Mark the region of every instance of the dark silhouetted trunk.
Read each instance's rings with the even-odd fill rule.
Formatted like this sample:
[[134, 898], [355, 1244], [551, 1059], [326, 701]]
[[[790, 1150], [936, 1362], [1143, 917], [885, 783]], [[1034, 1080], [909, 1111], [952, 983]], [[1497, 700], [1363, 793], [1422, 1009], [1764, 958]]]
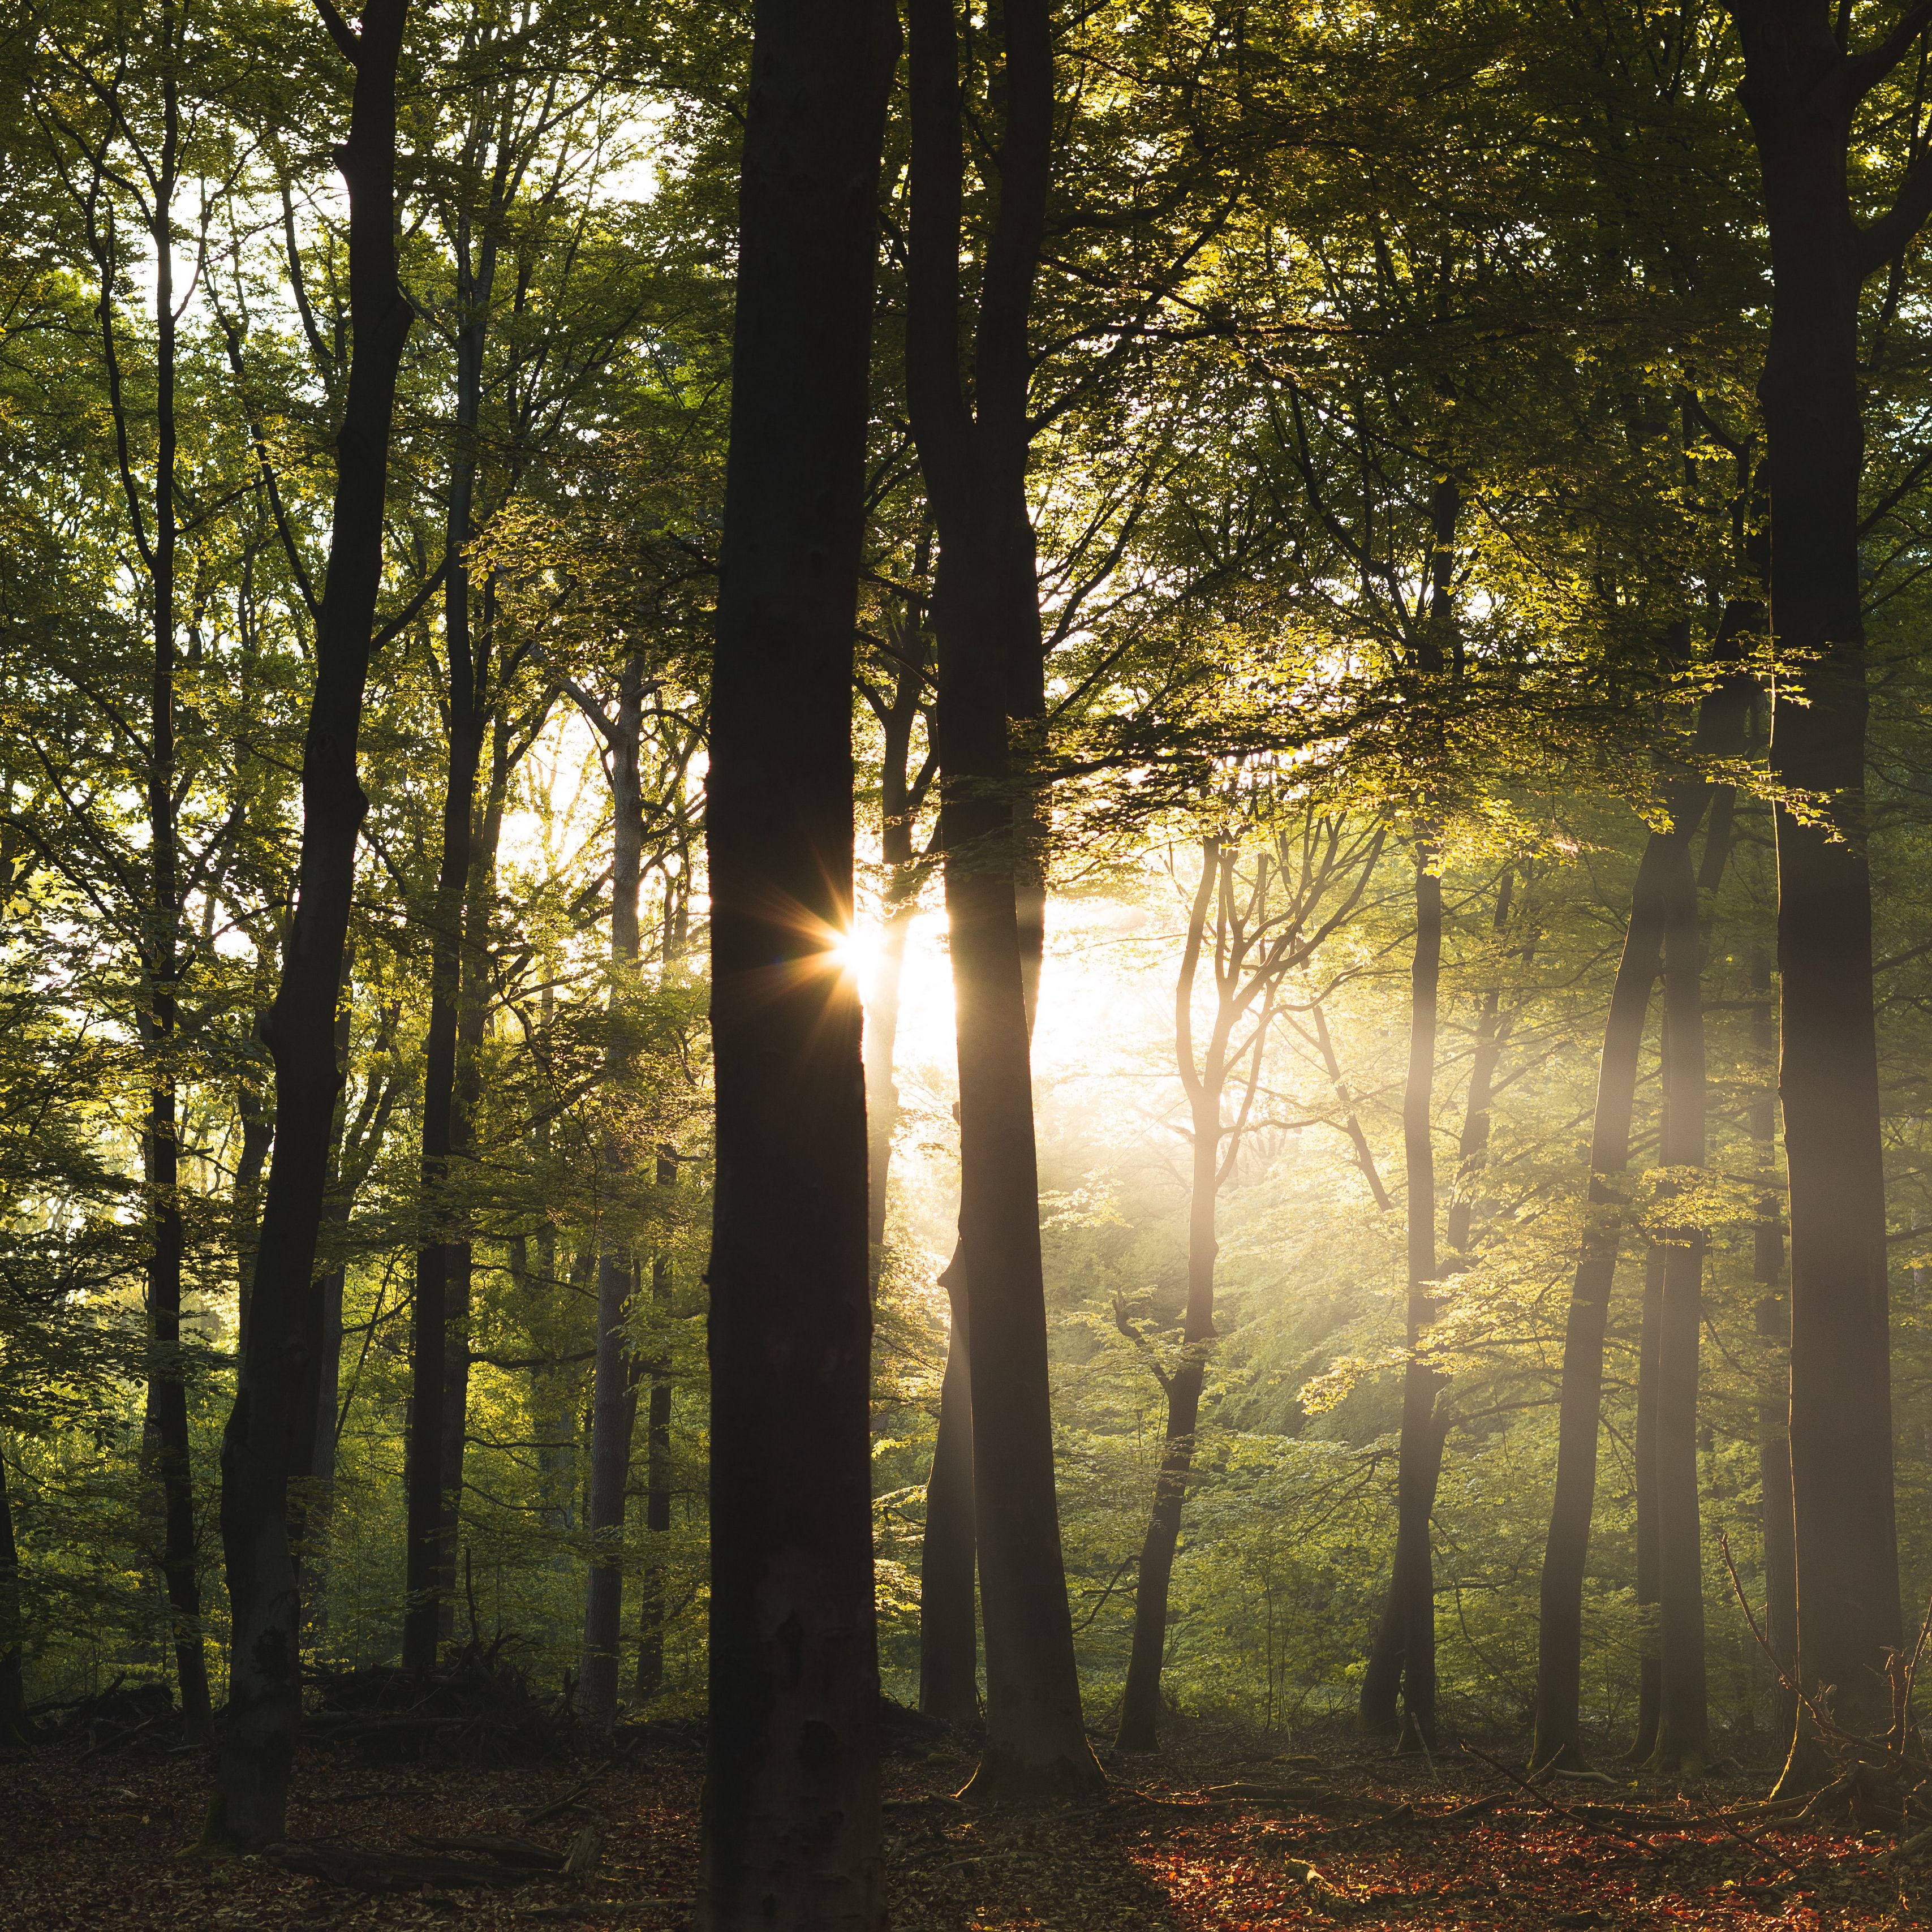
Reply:
[[616, 1720], [626, 1504], [636, 1411], [638, 1367], [627, 1342], [625, 1321], [637, 1271], [628, 1230], [627, 1190], [632, 1148], [616, 1121], [632, 1064], [640, 942], [639, 908], [642, 866], [643, 811], [639, 763], [644, 680], [642, 658], [633, 655], [620, 676], [616, 718], [606, 724], [612, 789], [614, 842], [609, 1000], [602, 1082], [607, 1121], [599, 1154], [604, 1214], [600, 1231], [588, 1525], [592, 1538], [577, 1708], [592, 1729], [608, 1732]]
[[898, 26], [878, 0], [758, 0], [742, 156], [730, 448], [726, 472], [708, 780], [716, 1174], [710, 1281], [711, 1581], [708, 1752], [697, 1922], [703, 1932], [796, 1932], [832, 1921], [855, 1932], [884, 1926], [869, 1419], [872, 1328], [861, 1003], [826, 940], [850, 926], [854, 860], [851, 704], [880, 162]]
[[[1784, 663], [1774, 702], [1769, 764], [1776, 782], [1824, 801], [1822, 821], [1777, 812], [1782, 1054], [1780, 1076], [1789, 1184], [1791, 1390], [1790, 1420], [1801, 1670], [1808, 1685], [1831, 1688], [1835, 1718], [1854, 1731], [1882, 1731], [1892, 1720], [1884, 1658], [1901, 1640], [1892, 1473], [1884, 1190], [1872, 985], [1871, 904], [1864, 794], [1867, 699], [1860, 590], [1859, 488], [1863, 450], [1858, 322], [1864, 280], [1908, 247], [1932, 200], [1932, 172], [1915, 163], [1888, 214], [1862, 229], [1851, 212], [1846, 159], [1858, 104], [1916, 44], [1923, 22], [1910, 15], [1876, 48], [1854, 57], [1842, 51], [1824, 0], [1739, 0], [1732, 10], [1744, 56], [1744, 102], [1760, 155], [1772, 267], [1772, 317], [1760, 390], [1772, 499], [1772, 617]], [[1816, 1742], [1796, 1732], [1780, 1792], [1808, 1787], [1824, 1769]]]
[[[496, 859], [511, 768], [510, 721], [500, 708], [493, 722], [490, 771], [471, 838], [458, 1006], [457, 1053], [451, 1112], [451, 1178], [458, 1192], [447, 1250], [443, 1432], [441, 1457], [442, 1514], [439, 1531], [439, 1640], [446, 1644], [452, 1640], [467, 1435], [467, 1405], [470, 1373], [473, 1259], [468, 1174], [475, 1158], [477, 1114], [481, 1098], [481, 1055], [491, 1006], [490, 926], [495, 898]], [[494, 592], [485, 591], [485, 632], [495, 628]]]
[[407, 0], [368, 0], [355, 40], [355, 80], [348, 140], [338, 154], [348, 188], [351, 368], [339, 448], [326, 590], [316, 640], [315, 679], [304, 750], [303, 821], [296, 906], [266, 1038], [277, 1068], [274, 1151], [256, 1259], [248, 1341], [223, 1446], [222, 1526], [231, 1613], [230, 1696], [217, 1744], [216, 1792], [204, 1844], [252, 1850], [286, 1837], [288, 1786], [300, 1712], [298, 1588], [287, 1517], [296, 1416], [313, 1397], [321, 1316], [315, 1261], [339, 1078], [332, 1026], [341, 974], [359, 829], [368, 805], [357, 778], [357, 746], [382, 566], [384, 509], [396, 376], [412, 313], [398, 284], [394, 218], [396, 80]]
[[987, 1680], [986, 1745], [974, 1787], [983, 1796], [1093, 1790], [1101, 1777], [1083, 1728], [1054, 1488], [1027, 1007], [1030, 947], [1021, 928], [1036, 923], [1030, 867], [1031, 809], [1014, 808], [1007, 722], [1040, 680], [1040, 637], [1032, 534], [1026, 501], [1028, 317], [1042, 242], [1052, 140], [1053, 59], [1046, 8], [1028, 0], [1005, 11], [998, 206], [981, 286], [971, 410], [962, 379], [959, 282], [964, 149], [958, 34], [949, 0], [921, 0], [910, 10], [912, 196], [907, 354], [910, 416], [941, 548], [934, 597], [940, 688], [935, 719], [959, 1067], [962, 1190], [960, 1235], [969, 1317], [976, 1532]]
[[1396, 1543], [1388, 1594], [1363, 1682], [1358, 1717], [1364, 1730], [1432, 1748], [1436, 1740], [1435, 1616], [1430, 1522], [1443, 1455], [1444, 1431], [1436, 1407], [1441, 1378], [1423, 1358], [1423, 1340], [1436, 1310], [1431, 1290], [1437, 1274], [1432, 1099], [1442, 932], [1441, 877], [1429, 869], [1436, 855], [1426, 847], [1419, 852], [1416, 884], [1417, 928], [1412, 967], [1408, 1057], [1403, 1104], [1408, 1228], [1406, 1336], [1407, 1351], [1398, 1453]]
[[211, 1709], [202, 1628], [193, 1476], [181, 1328], [184, 1253], [176, 1071], [182, 915], [175, 708], [177, 527], [176, 323], [171, 214], [180, 150], [178, 94], [178, 20], [172, 0], [163, 0], [158, 14], [164, 131], [154, 188], [156, 466], [151, 540], [142, 542], [154, 596], [148, 778], [149, 892], [142, 950], [147, 987], [141, 1030], [149, 1055], [148, 1115], [145, 1130], [149, 1252], [146, 1274], [150, 1354], [146, 1406], [146, 1463], [160, 1486], [164, 1527], [161, 1564], [169, 1605], [184, 1738], [198, 1743], [207, 1737]]
[[[446, 747], [440, 859], [430, 932], [430, 1013], [425, 1050], [422, 1132], [422, 1218], [412, 1318], [403, 1666], [430, 1670], [448, 1626], [457, 1498], [448, 1450], [464, 1432], [470, 1253], [451, 1202], [462, 1001], [466, 974], [466, 906], [470, 902], [476, 785], [489, 710], [485, 674], [490, 627], [478, 640], [472, 634], [468, 546], [473, 538], [482, 369], [494, 248], [485, 246], [482, 274], [472, 266], [465, 228], [457, 245], [456, 414], [443, 560]], [[452, 1388], [452, 1347], [464, 1348], [464, 1391]]]

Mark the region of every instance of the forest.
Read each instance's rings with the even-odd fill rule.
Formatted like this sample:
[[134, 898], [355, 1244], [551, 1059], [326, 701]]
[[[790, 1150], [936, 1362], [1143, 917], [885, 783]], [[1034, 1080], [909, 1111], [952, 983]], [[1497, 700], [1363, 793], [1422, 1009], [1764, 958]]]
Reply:
[[1932, 1750], [1918, 1678], [1932, 1637], [1932, 0], [21, 0], [0, 31], [0, 1922], [46, 1928], [574, 1922], [729, 1932], [1242, 1932], [1264, 1924], [1902, 1927], [1932, 1914]]

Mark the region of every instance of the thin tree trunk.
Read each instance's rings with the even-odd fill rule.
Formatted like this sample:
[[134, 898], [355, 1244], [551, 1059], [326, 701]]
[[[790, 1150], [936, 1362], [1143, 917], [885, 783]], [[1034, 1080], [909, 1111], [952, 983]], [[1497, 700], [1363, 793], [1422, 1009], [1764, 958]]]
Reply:
[[1406, 1371], [1398, 1455], [1396, 1543], [1388, 1600], [1372, 1650], [1360, 1694], [1360, 1719], [1363, 1730], [1432, 1748], [1436, 1742], [1435, 1628], [1430, 1523], [1445, 1437], [1435, 1408], [1442, 1378], [1421, 1357], [1422, 1340], [1436, 1312], [1431, 1289], [1437, 1274], [1432, 1102], [1442, 932], [1441, 877], [1429, 869], [1436, 854], [1426, 847], [1419, 851], [1416, 880], [1417, 930], [1412, 968], [1408, 1058], [1403, 1104], [1408, 1226]]
[[928, 1484], [924, 1535], [922, 1545], [920, 1709], [960, 1726], [976, 1724], [980, 1716], [975, 1580], [976, 1563], [974, 1424], [970, 1371], [969, 1304], [962, 1283], [962, 1264], [958, 1253], [939, 1281], [948, 1291], [950, 1322], [935, 1444]]
[[1195, 986], [1210, 914], [1226, 891], [1225, 871], [1232, 863], [1217, 838], [1202, 841], [1201, 876], [1192, 905], [1176, 989], [1176, 1032], [1180, 1076], [1190, 1101], [1192, 1145], [1187, 1256], [1187, 1290], [1180, 1361], [1162, 1377], [1168, 1408], [1162, 1455], [1138, 1569], [1132, 1644], [1115, 1745], [1118, 1751], [1150, 1751], [1157, 1745], [1160, 1680], [1165, 1654], [1171, 1579], [1196, 1435], [1207, 1350], [1213, 1336], [1214, 1274], [1217, 1251], [1215, 1207], [1221, 1172], [1225, 1054], [1227, 996], [1215, 958], [1219, 1005], [1205, 1070], [1196, 1073], [1192, 1013]]
[[464, 1429], [458, 1392], [451, 1387], [451, 1350], [466, 1317], [468, 1250], [453, 1225], [449, 1193], [457, 1132], [459, 1032], [466, 971], [465, 914], [470, 894], [477, 779], [488, 711], [484, 661], [490, 646], [487, 625], [480, 641], [472, 637], [468, 546], [473, 537], [483, 356], [488, 328], [490, 274], [473, 273], [465, 229], [457, 243], [457, 299], [464, 320], [456, 334], [456, 448], [451, 472], [443, 559], [446, 746], [441, 854], [431, 926], [430, 1006], [425, 1053], [422, 1132], [422, 1223], [413, 1306], [403, 1665], [406, 1670], [430, 1670], [448, 1626], [455, 1556], [450, 1529], [455, 1519], [448, 1438]]
[[851, 700], [880, 162], [898, 35], [895, 15], [876, 0], [758, 0], [740, 186], [738, 273], [708, 782], [716, 1171], [711, 1262], [711, 1565], [709, 1732], [697, 1922], [702, 1932], [794, 1932], [832, 1924], [860, 1932], [884, 1927], [869, 1420], [872, 1327], [860, 1001], [820, 936], [850, 928], [854, 866]]
[[[664, 1683], [664, 1636], [667, 1608], [665, 1542], [671, 1526], [671, 1429], [674, 1385], [668, 1355], [668, 1334], [674, 1294], [674, 1270], [670, 1254], [662, 1250], [652, 1258], [651, 1301], [660, 1334], [650, 1375], [646, 1420], [646, 1532], [656, 1546], [647, 1553], [640, 1586], [640, 1638], [635, 1691], [640, 1702], [658, 1694]], [[680, 1163], [674, 1148], [664, 1145], [658, 1151], [655, 1180], [661, 1190], [676, 1188]]]
[[152, 544], [146, 544], [154, 603], [148, 790], [150, 890], [144, 948], [148, 1004], [142, 1027], [151, 1060], [146, 1133], [150, 1253], [147, 1271], [150, 1354], [145, 1427], [150, 1442], [147, 1460], [161, 1485], [164, 1528], [161, 1564], [170, 1608], [184, 1739], [198, 1743], [207, 1738], [211, 1708], [202, 1630], [193, 1474], [180, 1328], [184, 1241], [181, 1204], [177, 1090], [174, 1060], [178, 1028], [178, 980], [183, 966], [175, 711], [176, 563], [176, 341], [171, 219], [180, 142], [177, 74], [178, 21], [173, 0], [164, 0], [159, 11], [164, 128], [154, 202], [156, 464]]
[[[496, 890], [497, 854], [511, 768], [510, 721], [500, 706], [493, 721], [490, 770], [472, 836], [464, 916], [464, 939], [458, 1006], [457, 1056], [451, 1115], [451, 1178], [461, 1194], [467, 1192], [466, 1174], [475, 1158], [476, 1120], [481, 1097], [482, 1055], [491, 1006], [490, 937]], [[473, 1256], [469, 1201], [460, 1198], [454, 1209], [446, 1274], [445, 1388], [442, 1456], [442, 1514], [440, 1526], [439, 1638], [446, 1645], [453, 1639], [458, 1556], [467, 1441], [467, 1405], [470, 1375]], [[485, 590], [485, 632], [494, 626], [494, 590]]]
[[[1451, 1256], [1444, 1272], [1460, 1272], [1469, 1264], [1476, 1185], [1486, 1167], [1492, 1129], [1492, 1101], [1494, 1078], [1510, 1030], [1514, 1014], [1502, 1009], [1500, 988], [1492, 988], [1485, 994], [1478, 1016], [1454, 1194], [1445, 1223], [1445, 1240]], [[1515, 874], [1514, 867], [1506, 868], [1499, 883], [1492, 921], [1492, 936], [1499, 947], [1508, 927], [1514, 895]]]
[[1628, 1756], [1634, 1763], [1648, 1763], [1655, 1751], [1660, 1711], [1662, 1667], [1659, 1638], [1660, 1563], [1657, 1450], [1657, 1411], [1664, 1300], [1665, 1256], [1662, 1245], [1653, 1240], [1647, 1248], [1640, 1330], [1634, 1456], [1636, 1494], [1635, 1590], [1639, 1619], [1639, 1706], [1636, 1737]]
[[881, 863], [886, 877], [884, 918], [880, 950], [866, 1007], [864, 1042], [868, 1132], [868, 1238], [876, 1256], [882, 1256], [885, 1237], [890, 1164], [898, 1111], [894, 1072], [904, 962], [916, 908], [913, 819], [919, 803], [908, 767], [926, 675], [926, 631], [914, 612], [898, 629], [896, 640], [902, 653], [890, 704], [878, 710], [883, 736], [880, 813]]
[[602, 1080], [608, 1121], [600, 1153], [602, 1203], [598, 1276], [598, 1314], [591, 1442], [589, 1526], [592, 1540], [577, 1708], [592, 1730], [608, 1733], [616, 1720], [626, 1504], [635, 1416], [638, 1367], [627, 1342], [625, 1324], [635, 1274], [624, 1201], [631, 1162], [631, 1147], [616, 1120], [632, 1068], [639, 956], [643, 819], [639, 762], [644, 680], [643, 660], [634, 653], [621, 674], [615, 726], [609, 731], [614, 825], [613, 892], [610, 950], [610, 993]]
[[[1756, 1164], [1763, 1182], [1754, 1236], [1754, 1277], [1760, 1293], [1754, 1309], [1756, 1332], [1767, 1343], [1769, 1362], [1759, 1404], [1760, 1459], [1766, 1594], [1766, 1635], [1776, 1669], [1790, 1684], [1796, 1682], [1796, 1592], [1788, 1416], [1790, 1394], [1789, 1318], [1784, 1295], [1778, 1292], [1784, 1274], [1782, 1205], [1774, 1163], [1778, 1101], [1774, 1088], [1776, 1048], [1770, 960], [1762, 946], [1753, 949], [1751, 965], [1753, 990], [1765, 996], [1752, 1008], [1752, 1040], [1756, 1058], [1766, 1077], [1750, 1106], [1750, 1124]], [[1795, 1692], [1780, 1682], [1774, 1685], [1775, 1724], [1780, 1736], [1793, 1735], [1798, 1709]]]
[[[1659, 1771], [1696, 1772], [1708, 1752], [1708, 1736], [1696, 1430], [1705, 1238], [1701, 1226], [1678, 1226], [1663, 1237], [1663, 1283], [1658, 1338], [1654, 1430], [1660, 1684], [1657, 1739], [1651, 1762]], [[1706, 1078], [1702, 996], [1702, 933], [1699, 920], [1696, 886], [1688, 848], [1678, 847], [1668, 883], [1663, 954], [1663, 1123], [1659, 1155], [1666, 1168], [1701, 1168], [1705, 1153]]]
[[367, 0], [357, 34], [350, 129], [338, 155], [348, 189], [351, 368], [339, 449], [327, 585], [316, 642], [316, 676], [304, 751], [302, 832], [296, 908], [267, 1036], [277, 1071], [274, 1143], [251, 1303], [249, 1342], [223, 1445], [222, 1525], [231, 1614], [230, 1696], [218, 1742], [215, 1795], [203, 1844], [253, 1850], [286, 1837], [288, 1787], [300, 1712], [298, 1587], [286, 1520], [292, 1424], [315, 1371], [321, 1317], [314, 1264], [337, 1090], [332, 1022], [341, 973], [359, 830], [368, 804], [357, 780], [357, 745], [382, 565], [383, 516], [396, 378], [412, 313], [398, 285], [394, 227], [396, 78], [408, 0]]
[[[1732, 10], [1744, 56], [1744, 100], [1760, 158], [1773, 272], [1771, 331], [1760, 391], [1773, 496], [1771, 613], [1784, 663], [1774, 699], [1769, 764], [1776, 782], [1823, 801], [1822, 821], [1777, 810], [1784, 1118], [1790, 1222], [1791, 1449], [1801, 1669], [1809, 1685], [1832, 1688], [1834, 1717], [1855, 1732], [1879, 1732], [1892, 1721], [1885, 1659], [1902, 1636], [1892, 1454], [1884, 1181], [1872, 981], [1871, 902], [1864, 794], [1867, 698], [1860, 590], [1859, 489], [1863, 447], [1858, 330], [1862, 284], [1909, 245], [1932, 199], [1932, 178], [1915, 166], [1889, 213], [1862, 230], [1851, 212], [1846, 160], [1858, 104], [1916, 44], [1919, 22], [1868, 52], [1847, 57], [1823, 0], [1743, 0]], [[1822, 1752], [1798, 1731], [1780, 1792], [1807, 1788], [1823, 1773]]]
[[1537, 1725], [1531, 1760], [1534, 1766], [1580, 1766], [1582, 1593], [1594, 1496], [1604, 1334], [1627, 1202], [1619, 1182], [1627, 1167], [1639, 1057], [1651, 992], [1660, 968], [1666, 886], [1676, 848], [1688, 844], [1696, 822], [1682, 811], [1674, 814], [1672, 831], [1649, 835], [1639, 866], [1628, 929], [1610, 994], [1594, 1112], [1588, 1202], [1568, 1318], [1560, 1389], [1557, 1472], [1540, 1589]]
[[1343, 1113], [1342, 1128], [1354, 1153], [1357, 1163], [1370, 1187], [1378, 1211], [1387, 1213], [1394, 1204], [1382, 1178], [1340, 1068], [1322, 1002], [1316, 1000], [1310, 1008], [1317, 1046], [1330, 1082]]

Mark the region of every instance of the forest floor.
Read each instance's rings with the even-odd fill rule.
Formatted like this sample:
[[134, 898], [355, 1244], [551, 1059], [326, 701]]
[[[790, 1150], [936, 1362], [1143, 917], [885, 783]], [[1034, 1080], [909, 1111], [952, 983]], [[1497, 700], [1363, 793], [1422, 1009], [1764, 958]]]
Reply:
[[[898, 1932], [1230, 1932], [1261, 1927], [1436, 1928], [1788, 1928], [1808, 1932], [1916, 1924], [1932, 1895], [1932, 1860], [1889, 1861], [1891, 1835], [1766, 1826], [1747, 1810], [1770, 1782], [1763, 1773], [1706, 1778], [1684, 1790], [1652, 1779], [1562, 1782], [1546, 1799], [1453, 1746], [1426, 1764], [1344, 1738], [1305, 1740], [1302, 1753], [1197, 1735], [1184, 1750], [1118, 1764], [1103, 1801], [1041, 1810], [968, 1807], [952, 1798], [972, 1765], [950, 1745], [889, 1763], [887, 1828], [892, 1924]], [[375, 1894], [292, 1873], [264, 1858], [208, 1863], [180, 1855], [196, 1834], [208, 1796], [205, 1760], [127, 1747], [84, 1757], [74, 1748], [42, 1749], [0, 1765], [0, 1928], [97, 1929], [466, 1926], [489, 1932], [547, 1922], [674, 1932], [691, 1922], [701, 1760], [694, 1748], [647, 1737], [625, 1758], [496, 1768], [374, 1766], [305, 1749], [298, 1768], [292, 1832], [332, 1846], [421, 1854], [420, 1840], [486, 1833], [524, 1838], [562, 1853], [590, 1826], [602, 1840], [594, 1873], [581, 1879], [511, 1874], [494, 1888], [428, 1882]], [[1520, 1740], [1486, 1745], [1499, 1766], [1520, 1762]]]

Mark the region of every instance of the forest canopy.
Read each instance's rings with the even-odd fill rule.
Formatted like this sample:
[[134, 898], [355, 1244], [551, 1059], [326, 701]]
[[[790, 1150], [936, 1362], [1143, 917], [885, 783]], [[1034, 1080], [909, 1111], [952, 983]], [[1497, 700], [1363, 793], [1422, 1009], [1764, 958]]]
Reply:
[[970, 1744], [978, 1798], [1084, 1798], [1202, 1725], [1266, 1740], [1352, 1727], [1403, 1754], [1498, 1735], [1528, 1771], [1580, 1774], [1615, 1753], [1672, 1778], [1775, 1760], [1779, 1798], [1856, 1788], [1892, 1822], [1929, 1766], [1911, 1712], [1917, 1609], [1932, 1589], [1932, 984], [1930, 401], [1931, 0], [1582, 8], [760, 0], [751, 9], [495, 0], [29, 0], [0, 50], [0, 1744], [34, 1752], [105, 1697], [213, 1766], [205, 1852], [280, 1844], [312, 1741], [358, 1735], [374, 1696], [484, 1697], [592, 1748], [680, 1725], [709, 1752], [700, 1922], [804, 1927], [832, 1874], [850, 1926], [880, 1926], [880, 1728], [914, 1712]]

